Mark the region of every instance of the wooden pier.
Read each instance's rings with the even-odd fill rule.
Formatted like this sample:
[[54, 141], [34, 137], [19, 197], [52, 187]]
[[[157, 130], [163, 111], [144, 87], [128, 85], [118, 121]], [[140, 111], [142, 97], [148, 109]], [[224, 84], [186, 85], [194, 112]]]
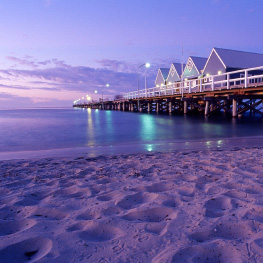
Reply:
[[[211, 115], [222, 111], [235, 117], [243, 114], [248, 111], [252, 114], [258, 113], [263, 117], [263, 67], [257, 67], [248, 69], [235, 71], [213, 76], [177, 82], [159, 87], [141, 90], [124, 94], [122, 99], [117, 100], [73, 105], [74, 107], [98, 109], [109, 110], [130, 111], [135, 112], [162, 112], [173, 113], [178, 112], [184, 114], [188, 114], [194, 112], [201, 112], [205, 115]], [[254, 71], [254, 74], [248, 74]]]

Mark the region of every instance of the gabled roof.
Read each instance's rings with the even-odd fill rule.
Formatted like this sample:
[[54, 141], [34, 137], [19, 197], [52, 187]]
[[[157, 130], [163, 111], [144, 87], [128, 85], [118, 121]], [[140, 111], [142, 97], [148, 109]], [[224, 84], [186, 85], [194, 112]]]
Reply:
[[[180, 63], [173, 63], [172, 66], [173, 64], [179, 76], [179, 78], [182, 73], [182, 64]], [[185, 65], [184, 63], [183, 66], [183, 70], [185, 66]]]
[[163, 77], [166, 82], [167, 76], [168, 78], [169, 70], [171, 69], [167, 68], [162, 68], [158, 69], [160, 70]]
[[196, 72], [195, 74], [189, 76], [188, 74], [187, 77], [188, 78], [195, 78], [199, 76], [197, 75], [200, 75], [202, 70], [203, 70], [207, 60], [207, 58], [199, 57], [190, 56], [187, 61], [186, 65], [183, 72], [183, 77], [187, 76], [186, 75], [186, 72], [192, 72], [193, 67], [194, 68]]
[[254, 67], [263, 66], [263, 54], [254, 53], [250, 52], [240, 51], [228, 49], [218, 48], [213, 48], [213, 49], [209, 57], [210, 58], [213, 52], [215, 52], [225, 67], [226, 68], [234, 68], [239, 69], [250, 68]]
[[205, 65], [207, 61], [207, 58], [202, 57], [198, 57], [190, 56], [190, 57], [193, 61], [196, 67], [200, 74], [200, 70], [203, 70]]
[[[164, 82], [161, 84], [165, 84], [169, 73], [169, 70], [171, 69], [167, 68], [159, 68], [156, 78], [155, 83], [155, 85], [162, 85], [160, 84], [160, 75], [161, 77], [164, 80], [162, 81], [161, 82]], [[158, 78], [159, 80], [158, 82], [157, 83]]]

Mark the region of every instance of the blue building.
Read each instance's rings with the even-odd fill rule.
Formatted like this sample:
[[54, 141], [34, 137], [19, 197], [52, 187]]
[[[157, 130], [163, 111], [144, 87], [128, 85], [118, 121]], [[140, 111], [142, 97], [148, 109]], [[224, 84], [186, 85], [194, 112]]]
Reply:
[[193, 79], [197, 78], [202, 75], [204, 67], [207, 61], [207, 58], [190, 56], [187, 61], [186, 65], [184, 69], [183, 75], [183, 79]]

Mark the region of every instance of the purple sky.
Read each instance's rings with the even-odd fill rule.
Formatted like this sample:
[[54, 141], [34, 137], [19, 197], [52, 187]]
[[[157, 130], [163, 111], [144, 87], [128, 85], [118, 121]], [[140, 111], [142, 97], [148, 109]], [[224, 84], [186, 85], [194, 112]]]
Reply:
[[[0, 108], [29, 107], [67, 107], [72, 105], [73, 101], [88, 94], [97, 100], [101, 95], [101, 87], [108, 83], [110, 87], [104, 89], [105, 97], [113, 98], [116, 94], [137, 89], [137, 67], [148, 60], [153, 65], [148, 71], [148, 87], [153, 86], [157, 72], [159, 67], [170, 67], [171, 63], [181, 61], [182, 43], [184, 47], [184, 62], [191, 55], [208, 57], [213, 47], [218, 47], [263, 53], [262, 17], [263, 5], [263, 0], [205, 0], [199, 1], [191, 0], [52, 0], [11, 0], [0, 2], [0, 55], [1, 59], [0, 70]], [[143, 87], [142, 76], [140, 82]], [[97, 95], [93, 92], [98, 89]], [[145, 73], [142, 68], [141, 74]]]

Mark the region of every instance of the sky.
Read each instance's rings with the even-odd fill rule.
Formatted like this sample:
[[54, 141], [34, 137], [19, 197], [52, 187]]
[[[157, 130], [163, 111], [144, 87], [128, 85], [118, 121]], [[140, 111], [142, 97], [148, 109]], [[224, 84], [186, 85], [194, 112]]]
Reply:
[[[169, 68], [173, 62], [186, 62], [189, 56], [208, 57], [213, 47], [217, 47], [263, 53], [263, 36], [262, 32], [263, 16], [263, 0], [257, 0], [118, 0], [0, 0], [0, 109], [10, 108], [71, 107], [74, 100], [84, 97], [88, 94], [94, 100], [99, 100], [103, 89], [104, 97], [113, 99], [115, 95], [137, 90], [137, 77], [138, 67], [144, 63], [148, 62], [152, 65], [147, 71], [147, 87], [153, 87], [157, 73], [159, 67], [165, 67]], [[145, 69], [141, 67], [139, 71], [139, 82], [140, 88], [144, 88]]]

